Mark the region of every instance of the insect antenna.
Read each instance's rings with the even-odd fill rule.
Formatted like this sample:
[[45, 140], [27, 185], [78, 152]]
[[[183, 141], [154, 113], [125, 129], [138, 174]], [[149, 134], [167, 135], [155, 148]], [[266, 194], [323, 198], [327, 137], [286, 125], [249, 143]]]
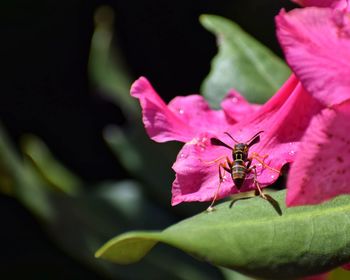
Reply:
[[259, 141], [260, 143], [260, 138], [259, 134], [265, 131], [259, 131], [259, 132], [254, 135], [254, 136], [250, 138], [248, 142], [247, 142], [249, 147], [251, 147], [253, 145], [258, 143]]
[[240, 143], [232, 137], [228, 132], [223, 132], [230, 137], [235, 143]]

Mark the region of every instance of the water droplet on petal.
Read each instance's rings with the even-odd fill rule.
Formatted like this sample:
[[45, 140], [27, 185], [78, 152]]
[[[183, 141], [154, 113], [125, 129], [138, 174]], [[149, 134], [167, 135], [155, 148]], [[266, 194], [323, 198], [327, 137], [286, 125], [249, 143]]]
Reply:
[[232, 103], [237, 103], [238, 102], [238, 98], [236, 97], [232, 97], [231, 100]]
[[289, 146], [292, 147], [296, 146], [295, 145], [295, 142], [289, 142]]
[[205, 151], [208, 145], [208, 138], [205, 136], [204, 136], [200, 138], [197, 138], [196, 145], [200, 152], [201, 151]]
[[184, 114], [184, 109], [179, 108], [181, 109], [178, 110], [179, 114], [182, 114], [180, 115]]
[[276, 177], [277, 176], [273, 174], [269, 177], [272, 179], [275, 179]]
[[296, 151], [292, 150], [291, 151], [290, 150], [288, 154], [292, 156], [296, 155], [295, 154], [295, 152]]

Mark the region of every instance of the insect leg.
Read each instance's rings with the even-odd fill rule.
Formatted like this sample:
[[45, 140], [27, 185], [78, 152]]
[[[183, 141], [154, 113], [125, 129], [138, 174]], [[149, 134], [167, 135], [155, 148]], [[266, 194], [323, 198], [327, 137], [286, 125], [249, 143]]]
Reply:
[[247, 164], [246, 167], [248, 172], [252, 171], [250, 169], [250, 167], [252, 162], [252, 158], [248, 158], [247, 160]]
[[268, 199], [262, 191], [260, 185], [260, 184], [257, 179], [257, 174], [256, 167], [255, 165], [251, 167], [248, 169], [248, 173], [249, 172], [253, 171], [253, 177], [254, 183], [256, 187], [259, 194], [263, 199], [268, 200]]
[[268, 156], [268, 155], [261, 156], [257, 153], [252, 151], [250, 160], [254, 159], [258, 161], [264, 168], [267, 168], [279, 174], [280, 176], [280, 171], [276, 169], [271, 167], [264, 162], [265, 158], [269, 157]]
[[[221, 173], [225, 171], [230, 172], [230, 168], [226, 166], [226, 163], [220, 163], [219, 168], [219, 184], [216, 191], [213, 199], [210, 205], [207, 209], [206, 211], [210, 212], [214, 210], [214, 208], [213, 206], [217, 198], [221, 185], [221, 184], [224, 180], [224, 175], [225, 174]], [[231, 163], [227, 157], [227, 163], [230, 167]]]
[[206, 164], [212, 164], [217, 162], [220, 161], [226, 157], [224, 154], [223, 156], [221, 156], [214, 160], [210, 161], [205, 161], [201, 159], [199, 160], [202, 162]]

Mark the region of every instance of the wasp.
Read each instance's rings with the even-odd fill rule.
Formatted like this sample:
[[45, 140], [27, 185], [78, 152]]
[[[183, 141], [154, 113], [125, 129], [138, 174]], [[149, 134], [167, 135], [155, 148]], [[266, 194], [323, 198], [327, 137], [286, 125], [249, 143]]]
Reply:
[[[246, 142], [240, 142], [236, 140], [227, 132], [224, 133], [231, 138], [236, 144], [232, 147], [230, 146], [215, 137], [210, 139], [212, 145], [226, 147], [232, 151], [232, 160], [226, 156], [225, 162], [219, 164], [219, 185], [215, 194], [212, 202], [207, 211], [213, 210], [213, 206], [218, 194], [221, 184], [224, 180], [224, 173], [225, 171], [229, 173], [235, 186], [239, 191], [242, 186], [248, 174], [253, 173], [253, 179], [258, 193], [264, 200], [268, 199], [262, 191], [259, 183], [257, 179], [257, 173], [255, 165], [251, 166], [253, 157], [249, 157], [249, 149], [254, 145], [260, 142], [260, 134], [264, 131], [260, 131], [257, 133]], [[264, 164], [264, 166], [270, 168], [275, 171], [280, 172]], [[264, 163], [259, 159], [257, 160], [262, 163]], [[220, 157], [219, 160], [223, 158], [224, 157]], [[217, 160], [213, 161], [216, 162]]]

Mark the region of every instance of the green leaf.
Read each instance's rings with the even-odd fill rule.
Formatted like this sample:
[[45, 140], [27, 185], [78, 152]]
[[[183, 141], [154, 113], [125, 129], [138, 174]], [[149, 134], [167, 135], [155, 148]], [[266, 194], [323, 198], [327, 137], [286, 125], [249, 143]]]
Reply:
[[224, 268], [220, 268], [221, 271], [223, 275], [225, 280], [253, 280], [257, 278], [252, 278], [244, 275], [232, 270]]
[[251, 102], [263, 103], [276, 92], [287, 78], [290, 73], [289, 69], [282, 60], [266, 47], [244, 31], [235, 23], [227, 19], [218, 16], [210, 15], [201, 15], [200, 20], [201, 24], [208, 30], [216, 35], [219, 51], [212, 62], [211, 71], [208, 76], [202, 84], [201, 91], [213, 107], [217, 108], [222, 100], [229, 90], [233, 88], [237, 90]]
[[74, 195], [81, 191], [80, 188], [82, 183], [78, 177], [76, 176], [55, 159], [43, 141], [33, 135], [27, 135], [22, 138], [22, 149], [24, 153], [31, 162], [38, 174], [48, 185], [53, 187], [55, 190], [63, 192], [70, 195]]
[[289, 208], [284, 207], [285, 191], [281, 191], [272, 195], [281, 207], [282, 215], [279, 215], [275, 208], [267, 202], [258, 197], [247, 200], [238, 201], [230, 208], [230, 202], [220, 204], [214, 212], [204, 212], [170, 227], [163, 231], [139, 232], [132, 232], [121, 235], [109, 241], [97, 251], [96, 256], [104, 258], [114, 262], [126, 264], [138, 261], [158, 242], [162, 242], [180, 249], [198, 258], [220, 266], [230, 268], [251, 276], [270, 279], [286, 279], [316, 274], [326, 271], [350, 261], [350, 235], [348, 231], [350, 224], [350, 196], [341, 196], [321, 205]]
[[89, 69], [90, 77], [95, 86], [101, 89], [104, 95], [120, 106], [126, 117], [133, 118], [139, 115], [140, 113], [139, 107], [135, 99], [131, 98], [129, 93], [132, 80], [129, 75], [122, 57], [117, 48], [113, 47], [112, 43], [113, 37], [113, 32], [114, 12], [109, 6], [102, 6], [95, 12], [95, 28], [91, 42], [91, 47], [89, 61]]

